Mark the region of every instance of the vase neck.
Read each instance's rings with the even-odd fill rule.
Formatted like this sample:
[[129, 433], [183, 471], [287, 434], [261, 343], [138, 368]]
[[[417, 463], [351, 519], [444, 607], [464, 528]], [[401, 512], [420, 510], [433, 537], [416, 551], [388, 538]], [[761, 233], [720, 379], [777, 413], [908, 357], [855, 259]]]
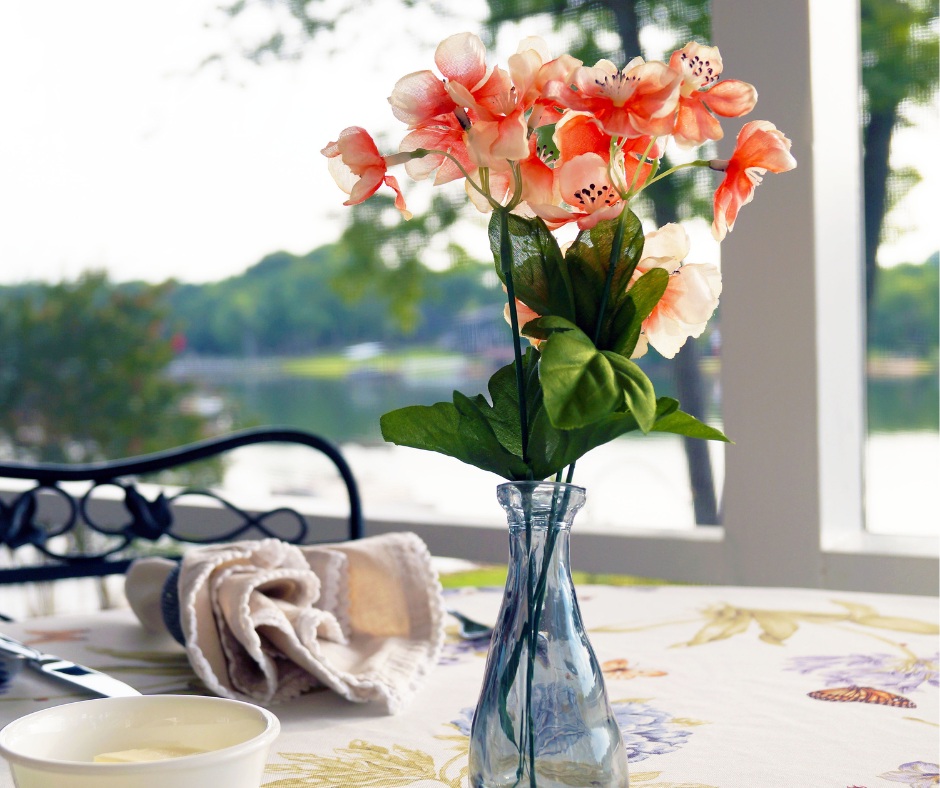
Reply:
[[497, 492], [499, 501], [506, 513], [510, 530], [519, 529], [537, 531], [558, 528], [567, 530], [571, 527], [574, 517], [584, 503], [585, 493], [583, 488], [568, 484], [537, 482], [515, 482], [499, 485]]
[[557, 524], [550, 527], [535, 527], [527, 529], [523, 526], [511, 527], [509, 548], [510, 570], [518, 573], [520, 583], [525, 583], [525, 577], [529, 575], [534, 583], [543, 572], [548, 586], [553, 586], [560, 582], [570, 582], [569, 559], [569, 528]]
[[498, 489], [498, 497], [507, 515], [510, 537], [510, 570], [514, 580], [509, 584], [515, 589], [527, 589], [526, 593], [531, 593], [535, 588], [570, 583], [569, 556], [569, 536], [573, 518], [584, 502], [584, 489], [572, 485], [528, 482], [517, 482], [501, 485]]

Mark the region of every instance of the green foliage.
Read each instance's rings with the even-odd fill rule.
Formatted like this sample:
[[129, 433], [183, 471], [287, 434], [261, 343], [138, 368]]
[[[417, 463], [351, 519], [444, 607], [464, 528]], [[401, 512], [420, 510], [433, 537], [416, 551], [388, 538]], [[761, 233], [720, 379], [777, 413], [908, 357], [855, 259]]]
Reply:
[[[679, 403], [662, 397], [658, 402], [652, 384], [642, 369], [615, 348], [634, 350], [640, 325], [665, 289], [664, 272], [646, 278], [639, 295], [628, 297], [627, 286], [643, 252], [643, 235], [638, 219], [630, 212], [581, 232], [564, 257], [541, 221], [513, 217], [504, 210], [495, 212], [490, 224], [490, 237], [497, 269], [504, 278], [511, 271], [517, 299], [542, 315], [524, 325], [525, 334], [540, 341], [540, 351], [530, 348], [520, 360], [519, 374], [512, 363], [495, 372], [489, 383], [489, 401], [480, 394], [471, 399], [456, 391], [451, 403], [407, 407], [390, 412], [381, 418], [382, 437], [397, 444], [439, 452], [512, 480], [543, 479], [558, 473], [594, 448], [632, 430], [660, 430], [698, 438], [727, 440], [720, 432], [677, 410]], [[605, 319], [604, 303], [616, 320]]]
[[[351, 222], [341, 236], [338, 248], [340, 266], [332, 278], [333, 286], [349, 301], [356, 301], [378, 294], [390, 307], [395, 320], [407, 331], [414, 330], [419, 320], [418, 305], [425, 295], [427, 267], [422, 264], [420, 253], [443, 220], [433, 212], [406, 222], [399, 221], [391, 199], [383, 195], [377, 195], [368, 201], [353, 208]], [[444, 199], [435, 202], [449, 224], [452, 214]]]
[[636, 364], [615, 352], [599, 350], [586, 334], [573, 324], [561, 318], [548, 316], [529, 323], [533, 332], [546, 338], [543, 348], [541, 374], [547, 411], [553, 424], [564, 429], [583, 427], [625, 407], [634, 414], [645, 433], [650, 430], [655, 409], [655, 393], [651, 382]]
[[[496, 263], [496, 271], [501, 281], [505, 284], [509, 273], [501, 262], [504, 243], [508, 243], [513, 252], [506, 257], [510, 261], [515, 297], [540, 314], [551, 314], [574, 320], [574, 299], [573, 288], [563, 256], [556, 240], [540, 218], [528, 219], [503, 212], [494, 212], [489, 227], [490, 244]], [[506, 221], [509, 235], [508, 239], [502, 238], [500, 216]]]
[[75, 282], [6, 289], [0, 298], [0, 432], [19, 452], [33, 459], [51, 461], [115, 459], [167, 448], [202, 438], [201, 419], [181, 412], [186, 388], [165, 378], [164, 372], [173, 355], [166, 324], [166, 286], [131, 285], [116, 287], [102, 273], [89, 273]]
[[936, 253], [928, 262], [919, 265], [905, 264], [881, 270], [879, 291], [873, 306], [869, 329], [870, 351], [907, 356], [936, 358], [940, 333], [940, 277], [938, 273], [938, 257]]
[[[497, 370], [489, 384], [490, 402], [480, 394], [471, 399], [455, 391], [453, 403], [437, 403], [431, 406], [410, 406], [389, 412], [381, 418], [382, 436], [388, 441], [401, 445], [438, 452], [510, 480], [544, 479], [557, 474], [591, 450], [620, 436], [640, 429], [635, 416], [625, 408], [597, 419], [581, 428], [563, 429], [554, 426], [544, 406], [538, 378], [539, 352], [530, 348], [522, 360], [529, 416], [528, 433], [528, 456], [523, 459], [514, 368], [511, 364]], [[651, 429], [713, 440], [728, 441], [719, 431], [678, 410], [678, 402], [668, 398], [661, 398], [656, 404]]]
[[[188, 349], [206, 355], [250, 356], [255, 355], [295, 355], [342, 348], [363, 341], [435, 341], [452, 325], [455, 313], [485, 306], [492, 310], [494, 322], [501, 321], [502, 295], [498, 288], [487, 285], [479, 265], [460, 265], [438, 273], [416, 265], [409, 273], [387, 268], [376, 259], [364, 260], [355, 256], [361, 247], [371, 248], [369, 232], [360, 227], [357, 232], [348, 231], [338, 243], [322, 247], [300, 257], [283, 252], [273, 253], [241, 275], [205, 285], [178, 284], [169, 295], [171, 308], [186, 336]], [[390, 302], [412, 289], [420, 301], [411, 304], [407, 328], [402, 326]], [[419, 284], [404, 284], [412, 272]], [[368, 270], [374, 270], [372, 283]], [[382, 265], [382, 273], [373, 268]]]
[[937, 3], [933, 0], [861, 0], [862, 79], [867, 111], [872, 113], [885, 112], [907, 100], [922, 102], [930, 100], [935, 93], [938, 81], [938, 38], [936, 29]]
[[184, 325], [189, 347], [202, 353], [220, 355], [286, 354], [308, 352], [314, 347], [337, 346], [383, 335], [385, 327], [384, 310], [377, 309], [374, 301], [360, 310], [351, 310], [330, 285], [342, 266], [333, 247], [323, 247], [302, 258], [281, 251], [270, 255], [241, 275], [206, 285], [178, 285], [171, 295], [171, 306]]

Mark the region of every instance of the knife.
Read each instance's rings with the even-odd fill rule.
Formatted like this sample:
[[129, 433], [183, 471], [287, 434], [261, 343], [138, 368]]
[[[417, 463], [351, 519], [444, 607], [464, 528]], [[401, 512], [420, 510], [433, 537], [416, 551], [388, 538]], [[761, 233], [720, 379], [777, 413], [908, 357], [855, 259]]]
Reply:
[[45, 654], [37, 649], [22, 643], [6, 635], [0, 634], [0, 652], [23, 660], [28, 666], [45, 675], [79, 687], [89, 692], [106, 697], [121, 697], [142, 695], [138, 690], [110, 676], [79, 664], [50, 654]]

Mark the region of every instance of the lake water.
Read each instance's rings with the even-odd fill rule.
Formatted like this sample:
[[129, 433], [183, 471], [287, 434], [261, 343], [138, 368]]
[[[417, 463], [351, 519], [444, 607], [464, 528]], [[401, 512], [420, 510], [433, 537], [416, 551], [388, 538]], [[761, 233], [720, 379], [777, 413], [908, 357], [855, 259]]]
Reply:
[[[396, 407], [450, 400], [455, 385], [465, 391], [484, 391], [486, 374], [458, 379], [463, 368], [439, 369], [436, 378], [425, 369], [397, 376], [370, 373], [343, 380], [306, 379], [275, 374], [276, 366], [253, 370], [240, 365], [236, 374], [227, 375], [216, 369], [210, 378], [201, 377], [203, 389], [224, 401], [236, 428], [260, 423], [292, 426], [318, 433], [340, 445], [362, 488], [365, 514], [404, 511], [443, 520], [499, 523], [503, 519], [492, 492], [499, 478], [438, 454], [388, 445], [381, 440], [378, 423], [380, 415]], [[877, 427], [866, 440], [866, 507], [869, 530], [880, 533], [940, 536], [940, 439], [936, 430], [937, 383], [928, 377], [911, 381], [880, 380], [869, 389], [870, 422]], [[590, 488], [589, 502], [579, 517], [579, 524], [597, 531], [642, 528], [692, 529], [695, 524], [685, 453], [678, 436], [624, 436], [591, 452], [578, 463], [576, 481]], [[340, 502], [343, 498], [340, 482], [327, 462], [312, 465], [303, 447], [294, 452], [259, 448], [241, 450], [226, 473], [225, 486], [242, 491], [252, 488], [261, 496], [267, 488], [311, 494]], [[708, 443], [717, 490], [722, 490], [725, 446]], [[622, 492], [625, 478], [631, 485], [630, 511], [624, 511]], [[668, 391], [668, 382], [655, 381], [658, 391]]]

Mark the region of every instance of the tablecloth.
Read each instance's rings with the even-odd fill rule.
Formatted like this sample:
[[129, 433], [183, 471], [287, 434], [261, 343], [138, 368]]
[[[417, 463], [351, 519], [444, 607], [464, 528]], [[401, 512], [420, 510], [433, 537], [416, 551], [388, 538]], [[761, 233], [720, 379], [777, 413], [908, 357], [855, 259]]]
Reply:
[[[938, 598], [819, 590], [684, 586], [613, 586], [579, 585], [578, 598], [629, 751], [632, 786], [639, 788], [889, 788], [893, 786], [936, 786], [940, 781], [938, 682]], [[401, 714], [389, 716], [368, 705], [350, 703], [323, 689], [272, 709], [282, 721], [282, 732], [272, 748], [263, 784], [268, 788], [464, 787], [469, 725], [483, 671], [487, 642], [459, 639], [455, 621], [440, 662], [412, 703]], [[0, 627], [5, 632], [47, 650], [117, 676], [146, 693], [186, 693], [202, 691], [180, 647], [170, 639], [145, 633], [128, 610], [79, 616], [39, 618]], [[81, 699], [80, 693], [25, 671], [0, 694], [0, 724], [49, 705]], [[448, 605], [482, 621], [495, 621], [502, 588], [471, 588], [446, 592]], [[0, 788], [13, 786], [7, 770], [0, 765]]]

